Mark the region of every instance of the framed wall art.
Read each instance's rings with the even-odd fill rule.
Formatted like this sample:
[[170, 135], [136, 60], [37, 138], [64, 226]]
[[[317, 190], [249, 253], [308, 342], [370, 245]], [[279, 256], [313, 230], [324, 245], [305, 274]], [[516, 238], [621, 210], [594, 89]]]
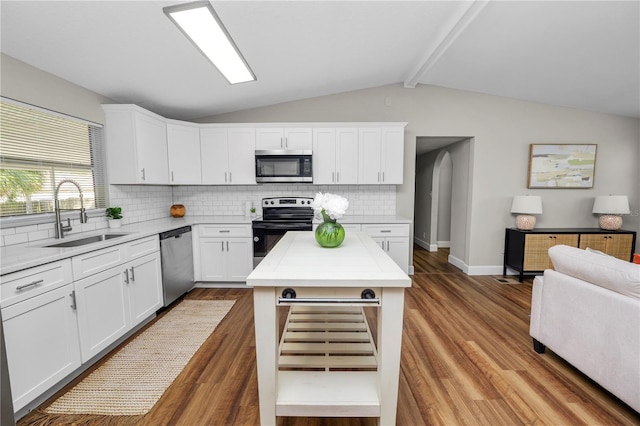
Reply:
[[530, 144], [528, 183], [528, 188], [593, 188], [594, 179], [597, 144]]

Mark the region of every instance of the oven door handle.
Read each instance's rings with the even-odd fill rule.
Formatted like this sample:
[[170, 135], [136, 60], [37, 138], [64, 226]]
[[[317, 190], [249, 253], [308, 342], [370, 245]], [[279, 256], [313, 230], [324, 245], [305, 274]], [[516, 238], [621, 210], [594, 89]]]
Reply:
[[255, 222], [252, 226], [253, 229], [279, 230], [312, 230], [312, 223], [305, 224], [297, 223], [293, 224], [255, 224]]

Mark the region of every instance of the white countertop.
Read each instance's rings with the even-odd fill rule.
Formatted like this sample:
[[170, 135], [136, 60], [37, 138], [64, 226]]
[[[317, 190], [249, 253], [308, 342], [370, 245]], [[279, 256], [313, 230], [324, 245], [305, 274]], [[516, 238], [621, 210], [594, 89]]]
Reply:
[[247, 285], [258, 287], [280, 287], [284, 286], [307, 287], [360, 287], [364, 285], [375, 287], [411, 287], [411, 280], [383, 250], [364, 232], [348, 232], [343, 243], [338, 248], [324, 248], [319, 246], [312, 231], [289, 231], [275, 246], [247, 278]]
[[[69, 235], [63, 239], [53, 239], [41, 240], [23, 244], [7, 246], [0, 249], [0, 275], [6, 274], [60, 260], [93, 251], [189, 225], [206, 224], [245, 224], [250, 225], [253, 219], [245, 216], [186, 216], [182, 218], [166, 218], [135, 223], [112, 229], [106, 228], [99, 230]], [[56, 248], [44, 246], [102, 234], [118, 234], [126, 232], [126, 236], [76, 247]], [[344, 223], [411, 223], [411, 220], [396, 216], [346, 216], [338, 221]]]
[[[0, 251], [0, 276], [5, 274], [64, 259], [142, 238], [184, 226], [209, 223], [224, 224], [251, 224], [252, 218], [243, 216], [188, 216], [183, 218], [167, 218], [135, 223], [112, 229], [106, 228], [99, 230], [69, 235], [63, 239], [54, 239], [40, 240], [28, 243], [2, 247]], [[58, 248], [45, 246], [102, 234], [120, 234], [122, 233], [128, 234], [121, 237], [75, 247]]]

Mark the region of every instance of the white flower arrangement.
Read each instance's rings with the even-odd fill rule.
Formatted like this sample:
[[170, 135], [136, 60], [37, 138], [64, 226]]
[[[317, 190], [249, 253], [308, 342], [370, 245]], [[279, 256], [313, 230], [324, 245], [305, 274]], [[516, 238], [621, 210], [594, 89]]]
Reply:
[[349, 206], [349, 203], [347, 199], [339, 195], [319, 192], [316, 195], [312, 204], [316, 215], [318, 216], [323, 212], [333, 220], [341, 218], [346, 212]]

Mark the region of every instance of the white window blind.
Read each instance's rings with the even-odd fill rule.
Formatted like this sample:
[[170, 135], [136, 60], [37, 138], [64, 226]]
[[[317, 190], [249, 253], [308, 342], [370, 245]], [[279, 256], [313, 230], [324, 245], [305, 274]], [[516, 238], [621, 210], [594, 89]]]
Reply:
[[[54, 192], [56, 187], [62, 180], [72, 179], [82, 187], [84, 208], [104, 208], [106, 204], [106, 191], [104, 175], [104, 152], [101, 126], [86, 122], [78, 119], [2, 98], [0, 102], [0, 216], [13, 216], [54, 212]], [[79, 192], [74, 185], [66, 183], [60, 187], [58, 195], [61, 208], [80, 208]]]

